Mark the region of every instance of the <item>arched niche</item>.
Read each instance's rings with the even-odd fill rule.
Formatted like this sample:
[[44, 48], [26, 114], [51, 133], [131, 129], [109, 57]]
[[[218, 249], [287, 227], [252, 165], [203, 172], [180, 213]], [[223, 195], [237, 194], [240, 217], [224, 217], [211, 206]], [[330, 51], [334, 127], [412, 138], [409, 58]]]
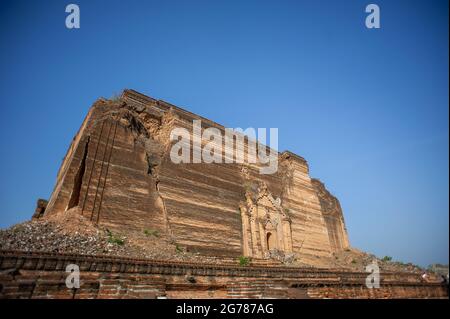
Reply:
[[277, 249], [277, 242], [276, 233], [268, 232], [267, 231], [266, 238], [267, 247], [269, 251], [272, 250]]

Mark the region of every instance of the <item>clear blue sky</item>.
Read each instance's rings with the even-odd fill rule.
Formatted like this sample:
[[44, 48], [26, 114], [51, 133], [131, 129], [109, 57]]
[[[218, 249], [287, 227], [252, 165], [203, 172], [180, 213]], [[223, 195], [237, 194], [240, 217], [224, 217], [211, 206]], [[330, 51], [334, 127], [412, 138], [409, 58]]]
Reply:
[[[165, 100], [230, 127], [278, 127], [280, 151], [287, 149], [306, 158], [310, 165], [311, 175], [321, 179], [341, 201], [352, 245], [380, 256], [389, 255], [398, 260], [426, 265], [437, 262], [448, 263], [449, 241], [449, 188], [448, 1], [187, 1], [75, 1], [81, 8], [81, 29], [71, 30], [65, 28], [65, 7], [70, 1], [0, 1], [0, 88], [1, 110], [0, 143], [0, 228], [31, 218], [37, 198], [49, 198], [54, 185], [57, 171], [70, 142], [92, 103], [101, 96], [109, 97], [125, 88], [132, 88], [151, 96]], [[381, 30], [365, 29], [365, 5], [375, 3], [381, 7]]]

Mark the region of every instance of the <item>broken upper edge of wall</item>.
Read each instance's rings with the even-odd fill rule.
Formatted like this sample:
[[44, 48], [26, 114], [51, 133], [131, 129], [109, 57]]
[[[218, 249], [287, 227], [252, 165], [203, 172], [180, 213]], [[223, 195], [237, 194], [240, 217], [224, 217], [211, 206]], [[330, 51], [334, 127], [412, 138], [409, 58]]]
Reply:
[[[163, 100], [158, 100], [139, 92], [132, 89], [124, 89], [120, 97], [125, 100], [131, 101], [143, 104], [150, 104], [158, 107], [162, 112], [166, 111], [173, 110], [187, 118], [192, 120], [197, 118], [210, 127], [216, 127], [222, 130], [226, 129], [224, 126], [211, 120], [198, 115], [188, 111], [180, 107], [174, 105]], [[304, 158], [288, 150], [286, 150], [278, 153], [281, 158], [288, 158], [292, 159], [296, 161], [300, 164], [306, 166], [307, 171], [309, 171], [308, 163]]]

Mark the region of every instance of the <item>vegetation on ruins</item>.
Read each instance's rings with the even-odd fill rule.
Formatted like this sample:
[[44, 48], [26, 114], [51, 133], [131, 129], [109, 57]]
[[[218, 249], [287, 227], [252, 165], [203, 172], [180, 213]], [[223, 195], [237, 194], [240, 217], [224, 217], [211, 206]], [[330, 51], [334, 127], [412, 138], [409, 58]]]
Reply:
[[245, 181], [243, 185], [245, 191], [249, 191], [249, 192], [253, 191], [256, 187], [255, 187], [254, 183], [253, 183], [250, 181]]
[[239, 259], [239, 265], [242, 266], [248, 266], [250, 262], [250, 258], [245, 256], [240, 256]]
[[108, 242], [112, 244], [116, 244], [121, 246], [124, 245], [124, 240], [118, 236], [113, 234], [110, 230], [107, 229], [106, 231], [108, 236]]
[[144, 229], [144, 233], [146, 236], [150, 236], [159, 237], [159, 232], [157, 230], [149, 229]]
[[290, 211], [290, 209], [288, 208], [284, 208], [284, 213], [285, 213], [287, 217], [291, 218]]
[[115, 102], [119, 101], [121, 98], [121, 94], [117, 93], [113, 94], [109, 99], [110, 101]]

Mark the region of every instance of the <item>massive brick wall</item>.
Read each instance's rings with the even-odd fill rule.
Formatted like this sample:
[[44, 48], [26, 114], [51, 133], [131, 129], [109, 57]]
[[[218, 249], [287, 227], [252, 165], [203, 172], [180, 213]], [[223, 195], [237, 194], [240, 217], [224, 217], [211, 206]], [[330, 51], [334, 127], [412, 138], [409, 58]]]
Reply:
[[338, 199], [327, 190], [322, 182], [317, 179], [312, 179], [312, 184], [318, 196], [327, 230], [332, 251], [340, 251], [350, 246], [341, 207]]
[[[297, 268], [252, 266], [242, 267], [224, 263], [220, 265], [177, 262], [139, 260], [93, 256], [37, 254], [2, 251], [0, 255], [0, 298], [33, 298], [37, 299], [60, 298], [206, 298], [448, 298], [448, 287], [436, 282], [422, 282], [419, 275], [404, 273], [381, 273], [380, 289], [368, 289], [365, 285], [366, 273], [350, 272], [328, 269]], [[65, 283], [68, 274], [65, 270], [68, 264], [77, 264], [80, 270], [80, 289], [68, 289]]]
[[95, 222], [121, 232], [128, 230], [157, 229], [177, 243], [194, 250], [212, 254], [237, 256], [243, 254], [242, 220], [239, 205], [245, 198], [246, 187], [264, 183], [274, 198], [280, 198], [283, 208], [289, 212], [292, 241], [292, 251], [306, 260], [318, 256], [324, 256], [349, 246], [341, 212], [337, 224], [324, 207], [324, 203], [310, 177], [307, 162], [301, 157], [289, 152], [279, 153], [279, 171], [270, 175], [259, 175], [260, 164], [173, 164], [169, 155], [171, 144], [168, 136], [174, 127], [184, 127], [192, 132], [192, 120], [202, 120], [202, 128], [214, 127], [223, 132], [225, 127], [165, 102], [156, 100], [131, 90], [125, 90], [121, 98], [116, 101], [100, 99], [92, 107], [70, 147], [58, 173], [56, 185], [46, 210], [45, 215], [57, 214], [78, 205], [83, 215]]

